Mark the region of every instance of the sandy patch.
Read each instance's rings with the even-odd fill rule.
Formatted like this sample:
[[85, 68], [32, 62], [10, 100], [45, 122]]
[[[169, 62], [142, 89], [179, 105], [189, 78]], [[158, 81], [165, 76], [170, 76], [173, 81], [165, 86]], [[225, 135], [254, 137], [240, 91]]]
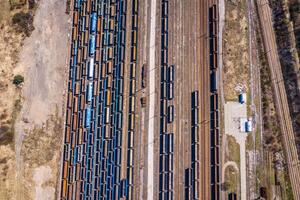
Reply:
[[[35, 29], [30, 37], [26, 39], [19, 57], [19, 61], [14, 71], [15, 74], [23, 74], [25, 78], [22, 94], [22, 108], [15, 129], [15, 142], [17, 178], [19, 180], [16, 185], [17, 191], [13, 199], [57, 199], [57, 185], [59, 177], [60, 163], [60, 154], [63, 132], [62, 126], [63, 122], [63, 113], [64, 94], [67, 76], [66, 72], [68, 68], [66, 63], [68, 54], [68, 40], [69, 26], [68, 17], [65, 13], [65, 8], [66, 2], [59, 0], [40, 0], [38, 9], [34, 19], [34, 25]], [[51, 173], [49, 171], [50, 167]]]
[[53, 178], [53, 176], [51, 168], [48, 166], [40, 166], [34, 170], [34, 173], [33, 178], [36, 186], [35, 187], [35, 198], [33, 199], [40, 200], [50, 200], [54, 199], [55, 195], [55, 190], [53, 187], [43, 186], [46, 182], [52, 178]]

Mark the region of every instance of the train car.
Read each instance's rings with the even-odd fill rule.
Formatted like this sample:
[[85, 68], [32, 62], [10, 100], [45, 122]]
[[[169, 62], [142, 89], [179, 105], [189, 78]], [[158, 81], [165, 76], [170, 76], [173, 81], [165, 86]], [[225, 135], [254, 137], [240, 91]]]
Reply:
[[106, 66], [106, 73], [108, 74], [112, 74], [113, 66], [113, 64], [111, 60], [109, 61], [107, 61]]
[[94, 73], [94, 58], [91, 58], [89, 64], [88, 73], [88, 77], [89, 79], [93, 79]]
[[75, 88], [74, 95], [78, 96], [80, 91], [80, 83], [79, 82], [75, 82]]
[[[129, 157], [127, 165], [128, 166], [132, 167], [134, 164], [133, 158], [134, 154], [134, 152], [132, 148], [128, 149], [128, 159]], [[132, 136], [132, 141], [129, 141], [133, 143], [133, 138]]]
[[120, 63], [120, 71], [119, 72], [120, 78], [124, 78], [124, 71], [125, 65], [122, 61], [122, 63]]
[[131, 149], [134, 147], [134, 134], [131, 130], [128, 134], [128, 148]]
[[218, 49], [217, 37], [214, 36], [209, 39], [210, 47], [210, 54], [216, 54]]
[[[97, 33], [96, 36], [96, 50], [101, 48], [101, 41], [102, 37], [101, 33]], [[97, 56], [97, 52], [96, 55], [94, 56]], [[99, 61], [98, 59], [97, 61]]]
[[96, 44], [95, 40], [95, 36], [93, 34], [90, 38], [89, 46], [89, 50], [90, 56], [93, 56], [95, 52], [95, 44], [96, 46], [95, 42]]
[[210, 86], [211, 92], [216, 92], [217, 90], [217, 80], [216, 71], [211, 71], [210, 76]]
[[167, 66], [162, 66], [161, 69], [161, 83], [166, 82], [167, 82], [168, 73], [168, 69]]
[[134, 113], [135, 109], [135, 96], [131, 96], [130, 98], [129, 96], [129, 113]]
[[193, 91], [192, 94], [192, 108], [198, 108], [199, 106], [199, 91], [197, 90], [195, 91]]
[[101, 34], [102, 28], [101, 17], [99, 17], [97, 21], [97, 31], [100, 35]]
[[112, 5], [110, 7], [110, 12], [109, 12], [111, 17], [114, 17], [116, 14], [116, 6]]
[[[80, 64], [82, 60], [82, 48], [79, 47], [77, 53], [77, 63]], [[80, 65], [79, 64], [79, 66], [80, 66]]]
[[174, 133], [169, 133], [170, 141], [170, 152], [173, 153], [174, 151]]
[[91, 110], [88, 106], [85, 111], [86, 111], [85, 114], [85, 126], [86, 128], [90, 127], [91, 117]]
[[72, 104], [73, 95], [71, 91], [68, 92], [67, 104], [67, 108], [71, 108]]
[[196, 144], [197, 143], [198, 144], [200, 140], [199, 131], [199, 127], [197, 126], [192, 126], [192, 130], [191, 141], [192, 144]]
[[109, 21], [109, 31], [112, 31], [110, 32], [114, 31], [115, 23], [116, 22], [112, 19], [110, 20]]
[[168, 100], [173, 100], [174, 96], [174, 85], [171, 81], [168, 85], [169, 86], [168, 89]]
[[119, 94], [122, 95], [123, 95], [123, 88], [124, 90], [123, 83], [123, 79], [119, 79], [118, 81], [119, 85]]
[[78, 81], [81, 79], [81, 73], [80, 66], [76, 66], [75, 71], [75, 80]]
[[86, 80], [85, 79], [81, 79], [80, 84], [80, 90], [81, 94], [85, 94], [86, 90]]
[[111, 108], [107, 107], [105, 109], [105, 124], [108, 124], [109, 123], [110, 115], [110, 109]]
[[168, 17], [168, 1], [164, 1], [162, 7], [162, 16], [163, 18]]
[[136, 16], [138, 13], [138, 0], [134, 0], [133, 3], [133, 12]]
[[72, 37], [73, 41], [76, 41], [78, 37], [78, 28], [77, 27], [73, 27], [72, 30]]
[[73, 112], [76, 113], [78, 112], [78, 97], [75, 96], [73, 99]]
[[62, 178], [65, 179], [67, 178], [68, 172], [69, 162], [68, 161], [64, 161], [63, 164], [63, 174]]
[[215, 4], [209, 8], [209, 21], [211, 22], [217, 20], [217, 7]]
[[166, 32], [168, 31], [168, 18], [164, 18], [160, 19], [162, 20], [162, 31], [163, 29], [165, 33]]
[[117, 130], [122, 130], [123, 117], [121, 113], [117, 113]]
[[77, 10], [76, 9], [73, 13], [73, 25], [75, 28], [78, 24], [79, 20], [79, 15]]
[[163, 100], [167, 98], [167, 88], [166, 84], [167, 86], [166, 82], [162, 82], [161, 85], [161, 93], [160, 91], [161, 96], [161, 100]]
[[174, 80], [174, 68], [175, 70], [174, 65], [170, 65], [168, 68], [168, 82], [172, 82], [173, 84]]
[[113, 84], [112, 76], [110, 75], [107, 76], [106, 89], [108, 89], [112, 88], [112, 82]]
[[132, 29], [135, 30], [137, 30], [138, 26], [138, 15], [133, 15], [132, 25]]
[[62, 187], [61, 191], [62, 191], [61, 195], [63, 199], [64, 198], [67, 196], [67, 180], [65, 179], [63, 179], [62, 184], [61, 188]]
[[[94, 79], [95, 80], [99, 80], [99, 69], [100, 71], [99, 67], [99, 63], [97, 61], [94, 65], [94, 77], [93, 75]], [[97, 53], [97, 50], [96, 51]]]
[[175, 106], [172, 105], [168, 106], [168, 113], [167, 111], [168, 115], [167, 113], [168, 118], [167, 116], [168, 120], [168, 123], [172, 123], [174, 120], [174, 107]]
[[108, 60], [112, 60], [113, 58], [113, 47], [108, 47], [107, 50], [107, 58]]
[[131, 65], [130, 76], [131, 79], [135, 79], [136, 77], [136, 63], [132, 63]]
[[111, 91], [110, 90], [106, 90], [105, 93], [105, 98], [106, 106], [109, 106], [111, 103]]
[[84, 62], [87, 58], [88, 49], [86, 45], [84, 46], [83, 47], [83, 60]]
[[131, 38], [132, 36], [131, 41], [132, 41], [131, 45], [133, 46], [137, 45], [137, 31], [134, 30], [132, 33], [132, 34]]
[[132, 79], [130, 83], [130, 95], [133, 95], [135, 93], [136, 89], [135, 87], [136, 87], [135, 79]]
[[211, 95], [210, 99], [210, 103], [211, 107], [210, 108], [211, 111], [218, 110], [218, 95], [216, 92], [215, 94]]
[[110, 32], [108, 35], [108, 46], [112, 46], [114, 42], [114, 36], [113, 32]]
[[87, 46], [89, 42], [89, 31], [85, 31], [81, 33], [84, 33], [84, 44]]
[[132, 49], [132, 53], [131, 51], [132, 55], [132, 61], [136, 61], [137, 59], [137, 46], [133, 46]]
[[132, 115], [128, 115], [130, 116], [129, 119], [129, 130], [132, 130], [133, 131], [135, 127], [135, 115], [131, 114]]
[[91, 82], [88, 83], [87, 96], [87, 101], [90, 102], [92, 101], [93, 89], [93, 83]]
[[120, 36], [120, 40], [122, 41], [120, 41], [122, 46], [125, 46], [126, 40], [126, 35], [125, 34], [121, 32]]
[[168, 63], [168, 51], [165, 49], [164, 48], [161, 54], [161, 60], [163, 65], [167, 65]]
[[95, 12], [94, 11], [91, 15], [91, 26], [90, 24], [91, 29], [90, 29], [92, 34], [94, 34], [97, 30], [97, 13]]

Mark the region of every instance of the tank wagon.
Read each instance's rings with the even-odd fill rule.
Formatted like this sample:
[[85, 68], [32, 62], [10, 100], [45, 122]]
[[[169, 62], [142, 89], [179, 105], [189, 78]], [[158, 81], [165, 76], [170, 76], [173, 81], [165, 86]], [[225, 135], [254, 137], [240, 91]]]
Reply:
[[[131, 71], [130, 90], [130, 113], [128, 113], [128, 136], [127, 145], [122, 145], [124, 117], [123, 111], [124, 101], [124, 85], [125, 49], [126, 15], [131, 16], [127, 13], [128, 0], [74, 0], [70, 61], [70, 68], [68, 88], [68, 96], [65, 132], [65, 140], [63, 156], [61, 187], [61, 199], [119, 199], [123, 198], [132, 199], [133, 191], [134, 147], [135, 113], [135, 96], [136, 88], [135, 75], [137, 56], [137, 26], [138, 0], [131, 1], [132, 11], [131, 44], [132, 52], [130, 64]], [[125, 165], [122, 164], [122, 150], [127, 153]], [[121, 178], [121, 168], [125, 168], [125, 178]]]

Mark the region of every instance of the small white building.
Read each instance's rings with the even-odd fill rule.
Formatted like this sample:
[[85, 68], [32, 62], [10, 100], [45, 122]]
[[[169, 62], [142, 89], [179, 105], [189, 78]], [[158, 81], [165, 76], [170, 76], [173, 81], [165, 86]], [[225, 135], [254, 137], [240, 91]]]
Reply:
[[244, 104], [246, 103], [247, 98], [246, 93], [243, 92], [239, 94], [239, 103]]
[[251, 118], [247, 119], [249, 118], [240, 118], [240, 131], [245, 133], [252, 132], [253, 130], [252, 120]]
[[248, 132], [252, 132], [253, 131], [252, 120], [250, 120], [250, 119], [246, 121], [245, 126], [245, 131]]

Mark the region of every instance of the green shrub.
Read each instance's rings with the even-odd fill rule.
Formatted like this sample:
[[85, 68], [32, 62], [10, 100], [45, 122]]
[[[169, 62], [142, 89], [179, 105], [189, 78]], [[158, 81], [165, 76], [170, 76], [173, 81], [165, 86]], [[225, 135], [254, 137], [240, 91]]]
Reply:
[[33, 15], [30, 13], [26, 13], [22, 11], [20, 12], [15, 14], [12, 19], [12, 22], [15, 26], [17, 31], [22, 32], [27, 36], [30, 36], [31, 32], [34, 30], [33, 23]]
[[19, 85], [24, 82], [24, 77], [21, 75], [16, 75], [15, 77], [14, 75], [13, 84], [14, 84], [18, 86]]

